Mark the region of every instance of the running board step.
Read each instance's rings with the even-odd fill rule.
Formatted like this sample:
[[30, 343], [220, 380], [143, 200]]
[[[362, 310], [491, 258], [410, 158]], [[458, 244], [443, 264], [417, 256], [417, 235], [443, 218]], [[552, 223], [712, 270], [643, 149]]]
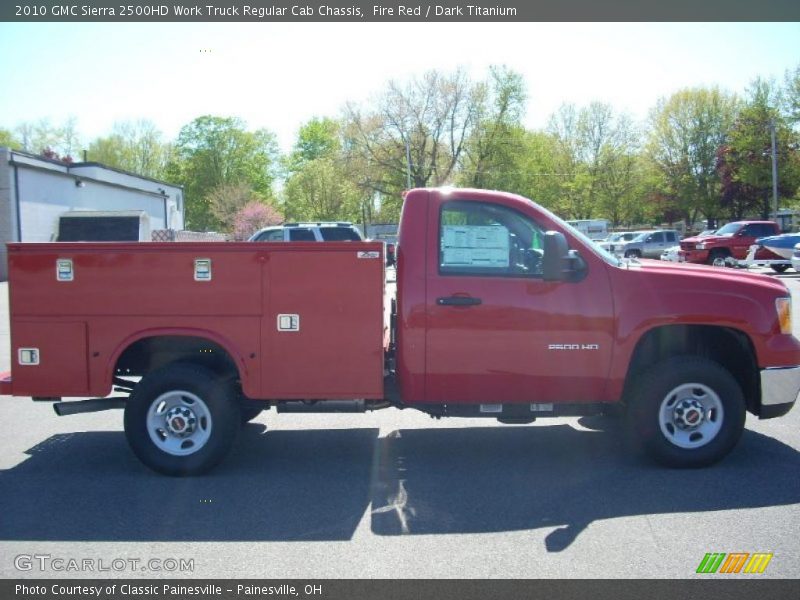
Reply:
[[107, 410], [124, 408], [126, 404], [127, 398], [123, 397], [113, 397], [111, 398], [82, 400], [82, 401], [57, 402], [53, 404], [54, 410], [58, 416], [65, 416], [83, 413], [98, 412]]

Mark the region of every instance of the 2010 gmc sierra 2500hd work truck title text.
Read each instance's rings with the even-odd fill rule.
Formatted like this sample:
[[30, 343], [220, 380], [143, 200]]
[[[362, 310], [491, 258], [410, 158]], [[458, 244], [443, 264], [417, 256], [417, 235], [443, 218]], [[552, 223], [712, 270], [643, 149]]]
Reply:
[[[408, 192], [402, 210], [398, 243], [396, 300], [388, 312], [382, 244], [376, 242], [255, 244], [249, 243], [118, 243], [8, 244], [13, 373], [0, 374], [0, 393], [54, 400], [58, 415], [124, 407], [124, 432], [133, 451], [151, 469], [174, 476], [202, 473], [218, 463], [230, 448], [242, 423], [269, 407], [281, 412], [357, 412], [388, 407], [414, 408], [436, 416], [492, 417], [506, 423], [528, 423], [539, 417], [599, 414], [621, 406], [633, 435], [660, 462], [674, 466], [702, 467], [721, 459], [734, 447], [743, 430], [746, 410], [762, 418], [780, 417], [792, 407], [800, 389], [800, 342], [791, 335], [791, 298], [784, 284], [770, 277], [690, 265], [615, 259], [542, 207], [514, 194], [463, 189], [419, 189]], [[62, 402], [62, 397], [95, 398]], [[114, 390], [124, 395], [106, 398]]]

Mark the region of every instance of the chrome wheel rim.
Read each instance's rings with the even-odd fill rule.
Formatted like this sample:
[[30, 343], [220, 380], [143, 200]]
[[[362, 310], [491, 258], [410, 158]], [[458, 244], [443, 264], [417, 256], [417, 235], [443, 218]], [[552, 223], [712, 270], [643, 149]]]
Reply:
[[719, 434], [724, 420], [724, 410], [719, 395], [706, 385], [695, 383], [687, 383], [678, 386], [665, 395], [659, 409], [659, 425], [663, 435], [672, 444], [683, 449], [695, 449], [707, 445]]
[[213, 426], [213, 422], [209, 409], [203, 400], [196, 395], [186, 391], [176, 390], [162, 394], [151, 403], [147, 416], [147, 425], [148, 433], [155, 446], [166, 453], [175, 456], [187, 456], [200, 450], [209, 440]]

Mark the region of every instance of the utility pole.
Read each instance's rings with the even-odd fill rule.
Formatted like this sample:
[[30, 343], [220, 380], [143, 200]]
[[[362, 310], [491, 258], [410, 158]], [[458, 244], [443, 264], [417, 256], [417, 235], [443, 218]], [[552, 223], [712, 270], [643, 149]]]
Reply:
[[771, 137], [771, 151], [772, 173], [772, 190], [773, 196], [774, 218], [775, 222], [779, 224], [778, 213], [778, 190], [777, 167], [776, 133], [775, 126], [775, 121], [774, 118], [770, 120], [769, 125]]
[[406, 152], [407, 170], [407, 190], [410, 190], [412, 188], [411, 181], [411, 162], [410, 145], [408, 140], [406, 140], [405, 145]]

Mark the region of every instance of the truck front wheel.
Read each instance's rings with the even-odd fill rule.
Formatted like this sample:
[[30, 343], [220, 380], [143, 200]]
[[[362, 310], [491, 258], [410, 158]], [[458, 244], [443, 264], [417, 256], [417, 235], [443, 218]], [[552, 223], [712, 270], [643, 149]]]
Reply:
[[136, 387], [127, 402], [124, 417], [124, 427], [127, 440], [135, 455], [148, 467], [158, 472], [173, 476], [196, 475], [207, 471], [219, 463], [230, 450], [240, 426], [240, 413], [233, 382], [228, 378], [221, 378], [205, 368], [190, 364], [171, 364], [149, 373]]
[[730, 257], [730, 253], [726, 250], [720, 249], [715, 249], [710, 252], [708, 259], [708, 264], [712, 266], [722, 267], [726, 267], [726, 260]]
[[670, 467], [694, 468], [707, 466], [720, 460], [730, 452], [741, 436], [745, 420], [745, 402], [740, 386], [730, 373], [719, 364], [706, 358], [691, 356], [684, 356], [668, 359], [648, 369], [637, 378], [628, 397], [628, 419], [632, 434], [655, 460]]

